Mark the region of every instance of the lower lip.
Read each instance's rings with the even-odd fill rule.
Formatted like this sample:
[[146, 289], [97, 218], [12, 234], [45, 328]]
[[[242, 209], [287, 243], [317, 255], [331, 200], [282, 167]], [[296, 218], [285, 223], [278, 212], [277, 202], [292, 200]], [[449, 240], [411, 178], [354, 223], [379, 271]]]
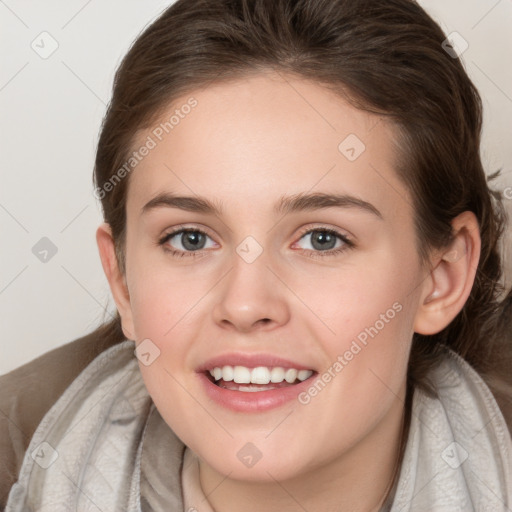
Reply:
[[221, 406], [236, 412], [262, 412], [279, 407], [286, 403], [296, 399], [298, 395], [310, 386], [312, 381], [316, 374], [305, 380], [294, 385], [281, 388], [255, 392], [246, 392], [226, 389], [216, 385], [203, 373], [198, 373], [199, 377], [207, 395], [213, 400]]

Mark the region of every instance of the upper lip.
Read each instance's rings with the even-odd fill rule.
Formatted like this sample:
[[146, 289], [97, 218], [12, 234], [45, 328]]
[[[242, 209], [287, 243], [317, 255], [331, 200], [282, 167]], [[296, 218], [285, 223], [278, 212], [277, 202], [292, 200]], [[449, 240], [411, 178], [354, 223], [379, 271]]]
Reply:
[[263, 353], [228, 353], [216, 356], [209, 359], [199, 366], [196, 370], [198, 373], [208, 371], [216, 367], [222, 367], [227, 365], [232, 366], [244, 366], [249, 368], [262, 367], [274, 367], [291, 368], [299, 370], [312, 370], [311, 365], [306, 365], [276, 355]]

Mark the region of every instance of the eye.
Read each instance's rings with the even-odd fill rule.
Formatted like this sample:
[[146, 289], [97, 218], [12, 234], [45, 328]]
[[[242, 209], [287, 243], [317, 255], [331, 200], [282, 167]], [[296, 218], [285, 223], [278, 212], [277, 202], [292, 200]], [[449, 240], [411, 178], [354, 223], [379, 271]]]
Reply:
[[[175, 256], [197, 256], [194, 253], [215, 245], [215, 241], [209, 246], [207, 246], [207, 239], [211, 239], [207, 233], [197, 228], [182, 228], [166, 234], [158, 241], [159, 245], [163, 246], [165, 250], [170, 251]], [[166, 247], [167, 243], [170, 247]]]
[[306, 247], [302, 247], [302, 251], [313, 257], [321, 257], [338, 254], [354, 247], [354, 243], [349, 238], [335, 230], [328, 228], [321, 227], [319, 228], [310, 229], [303, 233], [298, 243], [302, 240], [307, 240]]
[[[197, 228], [180, 228], [165, 234], [157, 243], [166, 251], [177, 257], [190, 256], [199, 256], [204, 249], [215, 247], [216, 244], [206, 232]], [[301, 235], [298, 243], [302, 240], [308, 240], [309, 247], [303, 247], [299, 249], [310, 257], [323, 257], [331, 255], [335, 255], [354, 247], [355, 245], [349, 238], [335, 230], [324, 227], [305, 230]], [[208, 239], [212, 242], [207, 246]]]

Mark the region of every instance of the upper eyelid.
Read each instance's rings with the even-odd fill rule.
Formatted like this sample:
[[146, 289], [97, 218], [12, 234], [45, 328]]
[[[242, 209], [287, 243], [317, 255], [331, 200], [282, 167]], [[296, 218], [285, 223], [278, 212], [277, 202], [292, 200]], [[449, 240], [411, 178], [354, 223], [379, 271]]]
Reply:
[[193, 232], [201, 232], [207, 235], [213, 239], [214, 237], [210, 234], [208, 229], [203, 227], [179, 225], [175, 227], [168, 230], [164, 230], [163, 234], [159, 238], [161, 239], [166, 237], [173, 236], [182, 232], [192, 231]]
[[299, 232], [299, 236], [301, 237], [314, 231], [325, 231], [332, 232], [341, 237], [349, 240], [353, 240], [355, 238], [351, 235], [347, 234], [338, 228], [330, 227], [326, 225], [322, 225], [318, 226], [314, 226], [305, 228]]

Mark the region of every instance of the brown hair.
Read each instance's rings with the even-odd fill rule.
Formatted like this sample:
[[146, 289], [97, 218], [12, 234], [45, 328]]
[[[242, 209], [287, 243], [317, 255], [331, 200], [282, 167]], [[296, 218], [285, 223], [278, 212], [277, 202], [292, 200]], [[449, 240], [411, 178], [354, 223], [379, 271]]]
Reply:
[[[505, 325], [502, 319], [500, 302], [502, 269], [498, 243], [504, 228], [504, 213], [500, 194], [489, 189], [479, 154], [482, 110], [480, 97], [459, 60], [450, 56], [441, 46], [447, 36], [414, 0], [179, 0], [161, 14], [135, 41], [116, 72], [112, 98], [101, 130], [95, 165], [95, 187], [101, 189], [128, 158], [137, 132], [151, 127], [173, 100], [198, 88], [264, 70], [278, 70], [324, 84], [362, 109], [385, 116], [396, 126], [401, 138], [400, 162], [396, 172], [411, 191], [414, 203], [418, 252], [426, 263], [431, 248], [444, 248], [452, 238], [451, 220], [466, 210], [474, 212], [479, 222], [482, 244], [479, 265], [471, 295], [459, 315], [442, 331], [432, 336], [414, 335], [409, 364], [409, 390], [406, 411], [410, 408], [410, 392], [416, 385], [428, 390], [427, 373], [442, 357], [441, 347], [449, 347], [462, 356], [493, 385], [508, 390], [506, 366], [512, 350], [503, 333], [510, 332], [510, 321]], [[129, 180], [128, 176], [102, 197], [103, 218], [111, 226], [120, 265], [124, 269], [125, 206]], [[102, 329], [111, 343], [124, 340], [118, 316]]]

